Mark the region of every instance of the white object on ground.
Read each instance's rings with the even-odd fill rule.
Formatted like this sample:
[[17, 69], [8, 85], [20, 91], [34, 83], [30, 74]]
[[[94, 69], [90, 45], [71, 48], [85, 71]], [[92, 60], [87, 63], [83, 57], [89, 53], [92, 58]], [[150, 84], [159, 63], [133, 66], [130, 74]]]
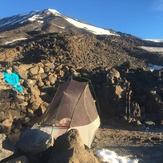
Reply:
[[158, 70], [159, 70], [163, 69], [163, 66], [159, 65], [155, 65], [149, 64], [147, 68], [151, 71]]
[[114, 163], [138, 163], [139, 160], [137, 159], [130, 159], [129, 157], [125, 156], [126, 157], [119, 156], [113, 151], [106, 149], [101, 149], [103, 150], [99, 150], [96, 152], [96, 156], [102, 159], [103, 162]]

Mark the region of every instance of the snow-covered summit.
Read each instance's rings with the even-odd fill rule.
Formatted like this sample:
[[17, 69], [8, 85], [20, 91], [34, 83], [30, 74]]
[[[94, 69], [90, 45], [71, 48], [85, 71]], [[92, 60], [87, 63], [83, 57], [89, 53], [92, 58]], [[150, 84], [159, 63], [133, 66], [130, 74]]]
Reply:
[[48, 11], [57, 16], [57, 15], [60, 16], [62, 14], [60, 13], [56, 10], [54, 9], [50, 9], [50, 8], [45, 11], [49, 12]]
[[85, 33], [92, 33], [96, 35], [119, 35], [115, 32], [111, 31], [110, 30], [94, 26], [87, 23], [82, 22], [78, 20], [64, 15], [54, 9], [45, 9], [47, 10], [37, 11], [32, 11], [28, 13], [15, 15], [10, 17], [5, 17], [7, 18], [0, 19], [0, 32], [2, 32], [8, 30], [20, 29], [26, 32], [27, 31], [35, 30], [38, 31], [59, 32], [66, 32]]

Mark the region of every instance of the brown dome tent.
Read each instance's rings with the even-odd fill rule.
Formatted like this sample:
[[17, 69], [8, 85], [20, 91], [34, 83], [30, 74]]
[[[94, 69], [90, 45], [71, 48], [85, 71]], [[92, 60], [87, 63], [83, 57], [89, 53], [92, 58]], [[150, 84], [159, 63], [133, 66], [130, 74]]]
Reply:
[[[71, 78], [66, 82], [61, 84], [58, 90], [49, 107], [45, 112], [39, 119], [37, 127], [41, 130], [46, 132], [52, 135], [56, 140], [56, 138], [64, 133], [71, 128], [74, 128], [78, 130], [81, 138], [82, 138], [84, 144], [90, 147], [94, 137], [96, 131], [99, 127], [100, 125], [100, 121], [98, 113], [96, 107], [95, 102], [90, 91], [88, 82], [80, 82], [75, 80]], [[33, 128], [36, 128], [36, 125], [34, 125]]]

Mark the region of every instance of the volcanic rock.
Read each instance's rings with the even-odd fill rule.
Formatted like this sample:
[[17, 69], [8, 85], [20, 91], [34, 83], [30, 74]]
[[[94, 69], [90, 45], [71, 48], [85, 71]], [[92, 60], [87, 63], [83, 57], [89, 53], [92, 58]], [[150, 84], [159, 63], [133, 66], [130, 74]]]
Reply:
[[92, 153], [85, 149], [84, 145], [79, 135], [78, 130], [74, 129], [71, 129], [66, 133], [56, 139], [53, 147], [52, 148], [50, 153], [51, 153], [48, 160], [48, 163], [53, 163], [64, 162], [62, 163], [73, 162], [78, 163], [80, 162], [85, 163], [89, 162], [98, 163], [98, 161], [94, 155]]

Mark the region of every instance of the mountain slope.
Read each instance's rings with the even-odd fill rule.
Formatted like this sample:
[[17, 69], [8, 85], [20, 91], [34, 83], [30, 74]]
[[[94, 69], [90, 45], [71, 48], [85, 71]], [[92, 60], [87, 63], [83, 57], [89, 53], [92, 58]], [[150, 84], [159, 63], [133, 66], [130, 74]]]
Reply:
[[118, 66], [126, 62], [130, 62], [132, 67], [146, 67], [149, 63], [156, 64], [163, 64], [163, 59], [162, 54], [154, 51], [150, 51], [145, 47], [163, 47], [163, 43], [144, 40], [132, 35], [96, 27], [87, 23], [82, 22], [66, 16], [62, 14], [55, 10], [49, 9], [41, 11], [32, 11], [25, 14], [21, 14], [1, 19], [0, 20], [0, 46], [1, 44], [0, 53], [1, 54], [0, 59], [1, 61], [5, 60], [9, 62], [15, 61], [18, 58], [26, 62], [38, 62], [43, 59], [47, 59], [54, 58], [59, 56], [65, 60], [55, 59], [59, 62], [69, 63], [71, 65], [76, 65], [76, 67], [84, 67], [89, 70], [93, 69], [97, 67], [102, 67], [104, 68], [109, 67]]

